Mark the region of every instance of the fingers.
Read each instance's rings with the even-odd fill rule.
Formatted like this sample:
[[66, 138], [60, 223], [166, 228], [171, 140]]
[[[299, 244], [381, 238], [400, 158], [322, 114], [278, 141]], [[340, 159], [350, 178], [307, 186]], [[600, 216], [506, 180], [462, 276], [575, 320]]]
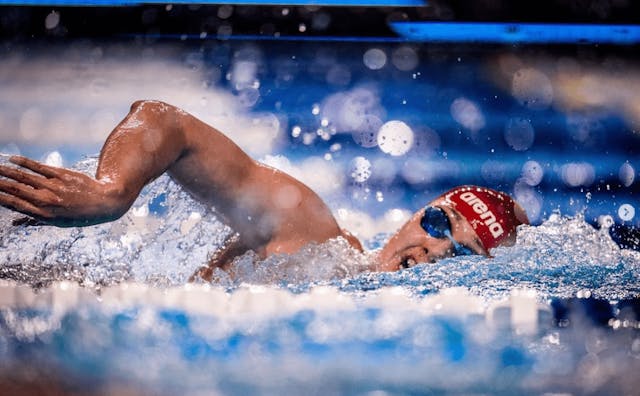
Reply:
[[46, 205], [55, 205], [60, 203], [59, 197], [52, 192], [46, 189], [38, 190], [28, 186], [13, 181], [1, 180], [0, 178], [0, 192], [2, 192], [28, 202], [33, 205], [41, 206]]
[[55, 167], [49, 166], [22, 156], [13, 156], [8, 160], [15, 164], [28, 169], [39, 174], [48, 178], [57, 177], [60, 173], [60, 169]]
[[25, 214], [29, 216], [45, 218], [49, 217], [46, 211], [28, 202], [17, 197], [0, 193], [0, 205], [8, 209], [16, 211]]
[[35, 188], [42, 188], [46, 187], [46, 183], [47, 179], [41, 176], [30, 173], [25, 172], [21, 170], [12, 168], [5, 166], [0, 165], [0, 176], [15, 180], [23, 184], [31, 186]]
[[32, 200], [34, 198], [33, 193], [30, 193], [27, 189], [34, 190], [27, 186], [22, 185], [22, 184], [11, 181], [4, 180], [0, 180], [0, 190], [8, 195], [16, 196], [20, 198]]

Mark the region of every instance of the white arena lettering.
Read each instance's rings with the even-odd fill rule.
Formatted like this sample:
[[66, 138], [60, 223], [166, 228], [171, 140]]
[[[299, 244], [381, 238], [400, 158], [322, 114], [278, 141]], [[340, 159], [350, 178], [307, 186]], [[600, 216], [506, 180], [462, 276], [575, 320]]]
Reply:
[[480, 219], [485, 220], [483, 224], [487, 225], [493, 237], [496, 238], [504, 233], [504, 231], [501, 224], [497, 221], [494, 213], [488, 209], [487, 205], [471, 192], [465, 192], [460, 195], [461, 199], [470, 206], [471, 206], [475, 213], [479, 214]]

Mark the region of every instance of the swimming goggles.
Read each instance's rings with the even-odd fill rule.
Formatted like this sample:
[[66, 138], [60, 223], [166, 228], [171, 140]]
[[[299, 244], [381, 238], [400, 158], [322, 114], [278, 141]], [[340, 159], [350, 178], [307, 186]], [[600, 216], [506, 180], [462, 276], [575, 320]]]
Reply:
[[425, 209], [424, 214], [420, 222], [421, 227], [425, 230], [426, 233], [435, 238], [442, 239], [447, 238], [453, 243], [453, 249], [452, 251], [454, 256], [460, 256], [477, 254], [469, 248], [458, 243], [452, 236], [451, 227], [451, 223], [447, 214], [441, 209], [436, 207], [428, 206]]

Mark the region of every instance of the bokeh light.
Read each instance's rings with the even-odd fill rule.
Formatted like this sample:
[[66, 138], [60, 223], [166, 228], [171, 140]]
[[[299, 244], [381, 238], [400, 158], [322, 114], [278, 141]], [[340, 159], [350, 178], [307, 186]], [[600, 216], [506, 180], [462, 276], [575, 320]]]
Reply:
[[566, 116], [567, 129], [573, 141], [585, 145], [590, 145], [594, 144], [595, 138], [597, 135], [603, 131], [603, 125], [597, 117], [581, 113], [572, 113]]
[[516, 151], [527, 151], [532, 145], [535, 138], [535, 131], [528, 119], [515, 117], [508, 120], [504, 130], [504, 136], [505, 140], [510, 147]]
[[378, 132], [377, 139], [378, 145], [381, 151], [393, 156], [400, 156], [405, 154], [412, 148], [414, 140], [414, 134], [411, 128], [404, 122], [397, 120], [394, 120], [384, 123]]
[[363, 183], [367, 181], [371, 175], [371, 164], [369, 160], [362, 156], [358, 156], [353, 159], [350, 164], [350, 177], [357, 183]]
[[358, 130], [352, 132], [352, 136], [354, 141], [359, 145], [365, 148], [370, 148], [374, 147], [378, 145], [377, 138], [379, 129], [382, 127], [383, 123], [381, 119], [375, 115], [366, 115], [363, 121]]
[[258, 66], [256, 62], [251, 60], [236, 60], [233, 64], [230, 74], [230, 80], [233, 86], [237, 90], [239, 90], [250, 87], [254, 87], [258, 85], [257, 78], [257, 72]]
[[571, 187], [576, 187], [580, 186], [589, 187], [595, 180], [595, 171], [593, 165], [584, 162], [569, 163], [562, 166], [560, 170], [561, 177], [565, 184]]
[[233, 6], [225, 4], [224, 4], [219, 7], [218, 6], [217, 14], [218, 18], [223, 19], [227, 19], [231, 17], [233, 13]]
[[387, 57], [384, 51], [378, 48], [371, 48], [364, 53], [363, 60], [365, 66], [372, 70], [377, 70], [381, 69], [385, 66], [387, 61]]
[[60, 20], [60, 13], [55, 11], [51, 11], [47, 16], [45, 19], [45, 28], [49, 30], [52, 30], [58, 27]]
[[321, 116], [328, 121], [328, 125], [338, 133], [352, 133], [355, 141], [364, 147], [373, 147], [371, 141], [373, 137], [382, 124], [381, 119], [385, 118], [385, 111], [380, 102], [380, 98], [376, 90], [368, 87], [360, 87], [349, 91], [338, 92], [327, 97], [323, 102], [321, 106]]
[[529, 160], [523, 165], [521, 175], [521, 180], [525, 183], [530, 186], [537, 186], [542, 180], [544, 175], [544, 171], [541, 165], [537, 161]]
[[526, 107], [533, 110], [542, 110], [547, 108], [551, 105], [554, 96], [553, 89], [550, 79], [541, 71], [535, 68], [528, 67], [520, 69], [514, 73], [511, 86], [512, 94], [522, 106]]
[[524, 208], [530, 222], [536, 222], [540, 220], [542, 214], [542, 210], [544, 199], [542, 195], [536, 191], [529, 185], [521, 180], [518, 180], [514, 187], [514, 199]]
[[392, 63], [398, 70], [403, 71], [409, 71], [414, 70], [418, 66], [419, 62], [418, 54], [415, 49], [409, 46], [400, 46], [392, 51]]
[[625, 187], [630, 187], [633, 183], [635, 179], [635, 170], [629, 162], [624, 162], [621, 166], [618, 173], [618, 176], [620, 180]]
[[485, 118], [480, 109], [476, 104], [467, 98], [462, 97], [454, 100], [450, 107], [451, 114], [455, 121], [469, 130], [474, 132], [484, 128], [486, 123]]
[[635, 216], [635, 209], [632, 205], [628, 204], [625, 203], [620, 206], [618, 210], [618, 216], [624, 221], [631, 221]]

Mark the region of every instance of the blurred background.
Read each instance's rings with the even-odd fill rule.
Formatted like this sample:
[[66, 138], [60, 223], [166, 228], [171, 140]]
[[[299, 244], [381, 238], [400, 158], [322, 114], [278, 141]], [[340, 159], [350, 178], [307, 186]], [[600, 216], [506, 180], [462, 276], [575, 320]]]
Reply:
[[566, 0], [523, 2], [488, 0], [471, 2], [445, 1], [294, 2], [288, 5], [254, 1], [202, 4], [109, 1], [82, 2], [77, 1], [1, 1], [0, 22], [0, 150], [8, 154], [19, 153], [57, 165], [71, 166], [85, 155], [97, 155], [105, 138], [137, 99], [160, 99], [179, 106], [225, 132], [257, 159], [300, 177], [327, 201], [343, 224], [366, 240], [399, 224], [406, 216], [447, 189], [460, 184], [481, 184], [511, 193], [525, 207], [533, 224], [539, 224], [555, 211], [569, 216], [582, 215], [593, 225], [613, 224], [618, 242], [633, 248], [637, 242], [635, 228], [640, 222], [637, 173], [640, 166], [640, 73], [637, 54], [640, 41], [639, 5], [629, 0]]
[[[238, 265], [253, 276], [232, 290], [182, 284], [214, 247], [222, 247], [230, 231], [161, 179], [132, 211], [116, 223], [81, 230], [0, 226], [0, 278], [19, 282], [0, 284], [0, 387], [8, 394], [272, 394], [625, 394], [636, 394], [640, 353], [637, 252], [618, 249], [607, 237], [584, 223], [611, 228], [615, 240], [624, 247], [639, 248], [640, 66], [640, 3], [629, 0], [469, 1], [373, 0], [361, 4], [334, 0], [280, 4], [249, 0], [219, 4], [117, 0], [0, 0], [0, 153], [23, 154], [52, 164], [86, 169], [113, 127], [125, 116], [135, 99], [160, 99], [179, 106], [226, 133], [255, 158], [301, 178], [325, 199], [341, 223], [373, 248], [417, 209], [452, 186], [469, 183], [489, 186], [513, 194], [538, 227], [523, 228], [517, 247], [496, 249], [495, 258], [461, 257], [393, 273], [365, 273], [318, 284], [313, 280], [361, 259], [332, 245], [308, 248], [291, 259], [275, 257], [261, 267], [283, 273], [280, 284], [270, 271], [255, 271], [250, 256]], [[154, 219], [155, 202], [167, 199], [173, 211]], [[36, 295], [27, 285], [47, 288]], [[564, 220], [553, 213], [578, 217]]]

